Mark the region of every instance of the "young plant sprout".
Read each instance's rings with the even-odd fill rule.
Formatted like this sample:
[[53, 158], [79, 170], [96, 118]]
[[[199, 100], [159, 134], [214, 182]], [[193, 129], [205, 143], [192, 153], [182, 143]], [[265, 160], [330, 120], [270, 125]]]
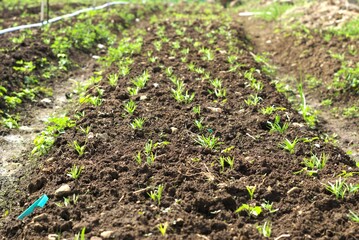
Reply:
[[132, 100], [131, 100], [127, 102], [124, 106], [125, 111], [129, 114], [132, 115], [137, 107], [136, 103]]
[[85, 152], [85, 149], [86, 145], [81, 146], [76, 140], [73, 142], [73, 146], [77, 153], [78, 153], [79, 157], [83, 156]]
[[253, 95], [253, 94], [249, 96], [247, 100], [244, 100], [247, 105], [249, 106], [253, 105], [254, 106], [258, 105], [262, 99], [260, 96], [259, 98], [257, 94]]
[[199, 131], [202, 131], [204, 128], [203, 123], [202, 125], [203, 119], [202, 117], [200, 120], [195, 120], [194, 123], [196, 127], [197, 127]]
[[328, 186], [327, 184], [322, 184], [327, 188], [325, 189], [334, 195], [335, 195], [337, 199], [342, 199], [344, 198], [346, 193], [348, 190], [348, 186], [345, 182], [345, 180], [343, 180], [340, 178], [336, 180], [335, 183], [328, 182]]
[[282, 111], [286, 110], [286, 108], [280, 107], [268, 106], [270, 107], [262, 108], [261, 107], [260, 112], [265, 115], [269, 115], [276, 111]]
[[354, 222], [359, 223], [359, 214], [356, 213], [350, 210], [349, 209], [349, 214], [347, 215], [350, 220]]
[[197, 135], [197, 139], [195, 139], [195, 142], [205, 148], [211, 149], [215, 149], [216, 148], [220, 145], [222, 144], [216, 136], [212, 135], [211, 135], [207, 137], [203, 135]]
[[76, 165], [73, 165], [70, 171], [67, 172], [67, 176], [68, 176], [74, 179], [78, 179], [80, 175], [84, 168], [84, 166], [80, 166], [80, 167]]
[[237, 61], [238, 57], [234, 55], [231, 55], [227, 57], [227, 59], [228, 63], [233, 64]]
[[153, 201], [159, 205], [160, 205], [161, 201], [162, 194], [164, 189], [164, 187], [162, 184], [158, 186], [156, 190], [152, 191], [149, 193], [147, 193]]
[[165, 236], [167, 231], [168, 225], [169, 225], [168, 222], [163, 223], [165, 224], [160, 223], [158, 226], [158, 228], [162, 236]]
[[201, 113], [201, 106], [199, 105], [195, 106], [192, 108], [193, 113], [197, 114], [198, 115], [202, 114]]
[[85, 237], [86, 227], [83, 227], [81, 231], [82, 232], [77, 233], [74, 238], [74, 240], [85, 240]]
[[226, 157], [222, 156], [219, 158], [219, 162], [221, 167], [221, 171], [224, 172], [225, 166], [228, 165], [230, 169], [233, 169], [234, 165], [234, 158], [232, 157], [228, 157], [230, 156]]
[[299, 142], [299, 139], [295, 138], [292, 143], [290, 140], [286, 139], [282, 142], [279, 146], [285, 150], [286, 150], [291, 154], [293, 154], [294, 153], [296, 144]]
[[251, 206], [247, 204], [242, 204], [235, 212], [235, 213], [239, 213], [245, 211], [248, 215], [249, 216], [257, 217], [258, 216], [262, 213], [262, 208], [259, 206]]
[[108, 79], [110, 86], [116, 86], [119, 78], [118, 74], [110, 74], [108, 77]]
[[150, 77], [150, 76], [147, 71], [144, 71], [143, 74], [137, 77], [131, 81], [137, 88], [141, 89], [145, 87]]
[[310, 176], [317, 173], [320, 170], [324, 168], [328, 159], [327, 155], [324, 153], [322, 153], [320, 157], [314, 154], [309, 158], [304, 158], [302, 163], [305, 165], [305, 168], [304, 168]]
[[265, 221], [263, 225], [259, 225], [256, 227], [259, 233], [265, 237], [269, 238], [271, 235], [272, 223], [269, 221]]
[[278, 133], [282, 134], [288, 129], [289, 125], [290, 124], [286, 122], [282, 125], [280, 125], [280, 116], [278, 115], [276, 115], [274, 123], [268, 121], [268, 125], [270, 126], [270, 133], [276, 132], [280, 132]]
[[133, 122], [131, 123], [130, 124], [132, 128], [136, 130], [137, 129], [141, 130], [143, 127], [144, 122], [145, 124], [145, 119], [143, 118], [135, 118]]
[[91, 129], [91, 128], [92, 127], [88, 126], [85, 128], [84, 128], [80, 126], [80, 131], [82, 132], [87, 136], [89, 133]]
[[256, 185], [254, 186], [246, 186], [247, 191], [250, 197], [250, 200], [253, 200], [255, 189], [256, 191]]
[[[216, 78], [216, 79], [210, 81], [210, 83], [214, 88], [213, 94], [214, 93], [217, 98], [223, 98], [221, 97], [225, 98], [226, 96], [226, 89], [222, 87], [222, 82], [221, 80]], [[211, 92], [212, 94], [212, 91], [210, 91]]]
[[133, 88], [130, 87], [127, 89], [130, 96], [134, 96], [137, 95], [140, 89], [137, 87], [131, 87]]
[[273, 203], [271, 203], [268, 201], [263, 201], [265, 202], [261, 204], [261, 206], [264, 210], [265, 209], [269, 211], [269, 213], [273, 213], [278, 211], [280, 209], [273, 209]]
[[173, 73], [173, 68], [171, 67], [169, 67], [165, 69], [165, 72], [168, 77], [171, 77]]
[[142, 164], [142, 162], [141, 151], [138, 151], [137, 155], [134, 157], [136, 162], [140, 165]]

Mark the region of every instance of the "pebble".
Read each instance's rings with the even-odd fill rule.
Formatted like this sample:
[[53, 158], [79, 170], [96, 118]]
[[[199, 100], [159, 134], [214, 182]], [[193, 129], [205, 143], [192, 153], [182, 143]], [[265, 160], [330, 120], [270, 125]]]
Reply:
[[52, 100], [48, 98], [45, 98], [40, 101], [42, 103], [51, 103], [52, 101]]
[[59, 239], [59, 235], [57, 234], [49, 234], [48, 236], [48, 240], [55, 240]]
[[100, 235], [102, 238], [109, 239], [112, 235], [114, 232], [115, 231], [105, 231], [100, 234]]
[[221, 108], [207, 107], [211, 112], [221, 113], [222, 111], [222, 109]]
[[71, 189], [69, 185], [68, 184], [64, 184], [55, 191], [55, 196], [60, 197], [66, 196], [70, 194], [71, 193]]
[[141, 96], [140, 97], [141, 102], [142, 101], [147, 99], [147, 95], [143, 95]]
[[178, 128], [174, 127], [172, 127], [170, 128], [172, 133], [176, 133], [178, 130]]
[[94, 236], [89, 239], [91, 240], [102, 240], [102, 238], [100, 237]]

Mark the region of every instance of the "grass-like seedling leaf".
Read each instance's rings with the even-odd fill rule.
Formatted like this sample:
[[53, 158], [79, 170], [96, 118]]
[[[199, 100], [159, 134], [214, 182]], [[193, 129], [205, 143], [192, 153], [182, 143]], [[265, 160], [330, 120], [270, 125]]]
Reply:
[[265, 202], [261, 204], [261, 206], [264, 210], [265, 209], [269, 211], [269, 213], [273, 213], [278, 211], [280, 209], [273, 209], [273, 203], [271, 203], [268, 201], [263, 201]]
[[153, 201], [157, 203], [159, 206], [161, 202], [161, 199], [162, 195], [164, 188], [164, 187], [162, 184], [158, 186], [156, 190], [152, 191], [149, 193], [147, 193]]
[[285, 122], [282, 126], [280, 123], [280, 116], [278, 115], [276, 115], [274, 123], [268, 121], [268, 125], [270, 126], [270, 133], [276, 132], [280, 132], [278, 133], [282, 134], [288, 129], [289, 125], [289, 123]]
[[75, 235], [74, 240], [85, 240], [85, 235], [86, 227], [82, 228], [81, 232], [79, 232], [79, 233]]
[[211, 149], [215, 149], [216, 148], [220, 145], [223, 144], [216, 136], [212, 135], [211, 135], [207, 137], [203, 135], [199, 135], [198, 135], [196, 140], [195, 138], [195, 142], [205, 148]]
[[324, 168], [328, 159], [327, 155], [324, 153], [322, 153], [320, 157], [314, 154], [309, 158], [304, 158], [302, 163], [305, 165], [305, 168], [304, 168], [310, 176], [317, 173], [320, 170]]
[[116, 86], [119, 78], [118, 74], [110, 74], [108, 77], [108, 79], [110, 86]]
[[73, 142], [73, 146], [76, 151], [80, 157], [84, 155], [85, 151], [85, 149], [86, 145], [81, 146], [76, 140]]
[[84, 166], [80, 166], [80, 167], [76, 165], [73, 165], [70, 171], [67, 172], [67, 176], [68, 176], [74, 179], [78, 179], [80, 175], [84, 168]]
[[135, 120], [131, 123], [130, 124], [133, 129], [137, 129], [141, 130], [142, 129], [145, 122], [145, 119], [143, 118], [135, 118], [137, 119], [133, 119]]
[[253, 105], [254, 106], [258, 105], [262, 99], [263, 98], [259, 97], [256, 93], [255, 95], [250, 95], [247, 100], [244, 100], [247, 105], [249, 106]]
[[193, 112], [194, 113], [198, 115], [202, 114], [201, 113], [201, 108], [199, 104], [198, 106], [194, 106], [192, 110]]
[[346, 181], [341, 179], [343, 178], [340, 178], [336, 180], [335, 183], [328, 182], [328, 186], [327, 184], [323, 184], [326, 188], [326, 190], [330, 192], [334, 195], [335, 195], [337, 199], [343, 199], [348, 190], [348, 185], [344, 182]]
[[253, 200], [255, 189], [256, 191], [256, 185], [254, 186], [246, 186], [246, 188], [250, 197], [250, 200]]
[[350, 210], [349, 209], [349, 214], [347, 215], [350, 220], [354, 222], [359, 223], [359, 214], [356, 213]]
[[132, 115], [137, 107], [136, 103], [132, 100], [131, 100], [127, 102], [124, 106], [125, 111], [129, 114]]
[[295, 138], [292, 143], [290, 140], [286, 139], [285, 138], [284, 142], [279, 145], [279, 146], [285, 150], [286, 150], [291, 154], [293, 154], [294, 153], [296, 144], [299, 142], [299, 139]]
[[222, 156], [219, 158], [219, 162], [221, 167], [221, 170], [223, 173], [226, 165], [229, 166], [230, 169], [233, 169], [234, 165], [234, 157], [227, 156], [227, 157]]
[[158, 228], [162, 236], [165, 236], [167, 231], [168, 225], [169, 225], [168, 222], [165, 222], [163, 225], [162, 223], [158, 225]]
[[265, 237], [268, 237], [268, 239], [271, 235], [272, 223], [269, 221], [265, 221], [263, 225], [259, 225], [256, 227], [259, 233]]
[[194, 123], [196, 127], [197, 127], [199, 131], [202, 131], [204, 127], [202, 123], [203, 122], [203, 118], [199, 119], [201, 120], [195, 120]]

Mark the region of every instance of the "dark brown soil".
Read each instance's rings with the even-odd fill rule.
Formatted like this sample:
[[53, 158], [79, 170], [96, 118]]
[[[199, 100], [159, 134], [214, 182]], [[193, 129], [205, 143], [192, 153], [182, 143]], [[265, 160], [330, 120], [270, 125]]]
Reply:
[[[248, 80], [244, 78], [244, 73], [251, 68], [261, 69], [250, 53], [248, 40], [240, 22], [233, 22], [230, 29], [232, 37], [226, 38], [220, 34], [212, 46], [208, 41], [208, 37], [195, 31], [195, 27], [203, 27], [208, 32], [222, 27], [222, 21], [212, 21], [208, 26], [203, 20], [189, 23], [185, 21], [165, 20], [159, 24], [166, 27], [166, 35], [170, 40], [158, 53], [152, 43], [159, 38], [155, 33], [159, 26], [141, 22], [131, 29], [147, 29], [141, 54], [135, 55], [130, 75], [121, 79], [116, 87], [109, 86], [107, 82], [101, 82], [100, 87], [105, 90], [103, 104], [97, 108], [87, 105], [77, 110], [85, 112], [85, 117], [78, 121], [76, 128], [69, 129], [57, 139], [53, 150], [41, 160], [41, 166], [28, 181], [19, 186], [19, 198], [9, 215], [4, 221], [0, 233], [3, 239], [37, 239], [60, 233], [62, 238], [71, 238], [86, 226], [86, 238], [99, 236], [105, 231], [113, 231], [111, 237], [115, 239], [160, 239], [158, 224], [169, 222], [167, 233], [169, 239], [263, 239], [255, 228], [269, 219], [272, 223], [272, 237], [278, 237], [286, 233], [287, 239], [359, 239], [359, 226], [348, 219], [349, 210], [359, 212], [357, 195], [349, 194], [343, 199], [337, 199], [326, 191], [323, 184], [335, 181], [342, 170], [350, 171], [355, 168], [355, 163], [339, 148], [320, 140], [298, 143], [293, 154], [286, 152], [278, 146], [284, 139], [311, 138], [319, 136], [322, 131], [307, 128], [302, 118], [291, 106], [284, 95], [277, 92], [271, 78], [261, 73], [254, 73], [256, 79], [264, 84], [263, 91], [257, 94], [263, 99], [258, 106], [247, 106], [244, 101], [255, 92], [248, 85]], [[181, 49], [189, 48], [188, 62], [194, 62], [211, 74], [212, 78], [222, 79], [227, 91], [227, 102], [220, 102], [207, 91], [212, 87], [201, 75], [189, 71], [186, 63], [181, 62], [180, 53], [175, 57], [170, 56], [171, 43], [177, 40], [181, 42]], [[194, 101], [188, 105], [176, 103], [171, 94], [173, 85], [165, 73], [166, 67], [173, 67], [175, 75], [184, 81], [188, 90], [196, 93]], [[315, 177], [294, 173], [302, 168], [303, 158], [326, 153], [329, 157], [327, 164]], [[216, 49], [214, 61], [204, 61], [196, 48], [177, 35], [171, 23], [187, 27], [186, 36], [203, 43], [205, 47]], [[282, 119], [290, 123], [289, 129], [283, 134], [269, 132], [268, 120], [273, 122], [275, 114], [263, 115], [259, 110], [273, 105], [287, 109], [276, 112]], [[167, 141], [171, 144], [156, 149], [156, 159], [153, 164], [137, 163], [133, 158], [150, 139], [155, 143]], [[273, 202], [273, 207], [279, 210], [272, 214], [265, 210], [257, 217], [251, 217], [234, 211], [244, 203], [259, 205], [265, 201]], [[131, 80], [146, 70], [152, 77], [137, 97], [130, 97], [126, 92]], [[47, 205], [22, 221], [14, 220], [20, 213], [45, 192], [50, 199]], [[67, 207], [59, 207], [56, 203], [63, 202], [63, 197], [55, 197], [55, 190], [66, 183], [72, 188], [67, 196], [78, 195], [78, 202]], [[205, 149], [195, 143], [197, 134], [211, 135], [212, 133], [224, 143], [214, 150]], [[236, 42], [238, 62], [246, 65], [236, 72], [229, 72], [230, 65], [227, 61], [229, 39]], [[218, 162], [219, 156], [233, 156], [235, 160], [234, 168], [222, 172]], [[155, 204], [147, 195], [160, 184], [165, 185], [160, 205]], [[78, 180], [73, 180], [65, 175], [74, 164], [83, 165], [85, 169]], [[138, 106], [133, 116], [124, 114], [123, 104], [130, 99], [134, 100]], [[129, 126], [135, 117], [144, 117], [146, 122], [143, 130], [135, 131]], [[80, 158], [70, 145], [75, 140], [86, 145], [86, 154]], [[254, 199], [250, 200], [245, 186], [256, 186]], [[203, 118], [204, 130], [200, 131], [194, 126], [194, 120]], [[147, 55], [150, 50], [158, 58], [156, 63], [149, 63]], [[91, 133], [86, 137], [78, 128], [91, 126]], [[201, 117], [194, 114], [191, 108], [201, 105]], [[357, 184], [359, 177], [355, 175], [346, 181]], [[113, 67], [104, 74], [117, 73], [117, 68]], [[221, 151], [233, 146], [229, 154]], [[213, 108], [219, 108], [220, 112], [213, 112]]]

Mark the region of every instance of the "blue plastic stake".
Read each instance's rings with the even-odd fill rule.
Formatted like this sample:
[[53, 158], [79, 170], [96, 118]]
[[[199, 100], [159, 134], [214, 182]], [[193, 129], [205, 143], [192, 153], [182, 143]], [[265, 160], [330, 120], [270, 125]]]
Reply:
[[33, 213], [35, 209], [36, 208], [38, 207], [43, 208], [45, 204], [46, 204], [48, 200], [48, 196], [45, 194], [44, 194], [22, 213], [21, 214], [21, 215], [16, 219], [21, 220], [25, 217]]

